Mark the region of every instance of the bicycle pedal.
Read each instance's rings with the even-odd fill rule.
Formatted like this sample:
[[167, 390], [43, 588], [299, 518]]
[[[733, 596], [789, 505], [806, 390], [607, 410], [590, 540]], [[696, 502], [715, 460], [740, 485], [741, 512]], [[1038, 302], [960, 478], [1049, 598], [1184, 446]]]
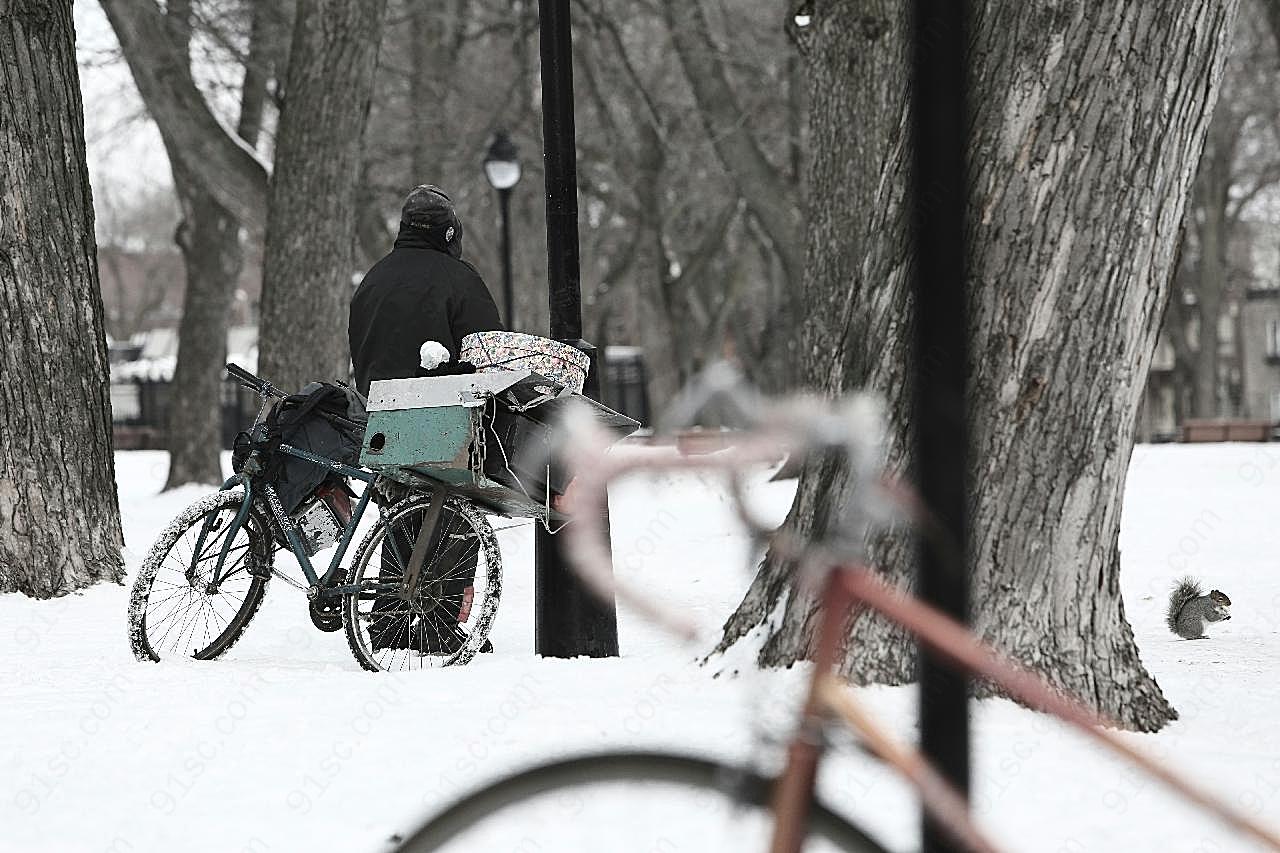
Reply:
[[316, 627], [322, 631], [328, 633], [335, 632], [341, 629], [343, 625], [339, 598], [324, 598], [309, 602], [308, 609], [311, 620]]
[[[309, 614], [314, 625], [322, 631], [327, 632], [336, 632], [342, 628], [342, 620], [341, 609], [342, 599], [339, 595], [318, 595], [308, 602]], [[329, 584], [329, 589], [345, 582], [346, 570], [339, 569]]]
[[272, 571], [271, 562], [255, 557], [247, 561], [247, 571], [250, 576], [268, 581], [272, 576]]

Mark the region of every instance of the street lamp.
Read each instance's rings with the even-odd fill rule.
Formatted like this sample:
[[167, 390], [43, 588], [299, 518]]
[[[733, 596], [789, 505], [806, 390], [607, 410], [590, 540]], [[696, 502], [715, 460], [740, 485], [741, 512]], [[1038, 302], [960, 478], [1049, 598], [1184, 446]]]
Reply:
[[486, 155], [483, 165], [487, 180], [498, 193], [501, 211], [504, 317], [507, 328], [511, 330], [515, 328], [513, 299], [509, 211], [510, 190], [520, 181], [521, 169], [517, 149], [505, 131], [499, 130], [495, 135]]

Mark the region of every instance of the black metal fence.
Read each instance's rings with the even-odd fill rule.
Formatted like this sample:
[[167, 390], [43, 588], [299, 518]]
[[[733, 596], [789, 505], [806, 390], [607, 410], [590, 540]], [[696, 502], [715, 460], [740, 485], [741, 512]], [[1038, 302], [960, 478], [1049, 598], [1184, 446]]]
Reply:
[[[146, 379], [130, 379], [111, 382], [113, 429], [116, 450], [161, 449], [166, 447], [166, 428], [171, 384], [168, 380]], [[256, 395], [230, 380], [223, 382], [221, 393], [221, 422], [220, 439], [223, 449], [230, 449], [235, 435], [249, 425], [257, 412], [259, 401]]]
[[651, 412], [647, 386], [647, 370], [642, 351], [632, 347], [605, 347], [604, 366], [600, 390], [601, 396], [600, 401], [614, 410], [630, 417], [647, 427], [651, 424]]

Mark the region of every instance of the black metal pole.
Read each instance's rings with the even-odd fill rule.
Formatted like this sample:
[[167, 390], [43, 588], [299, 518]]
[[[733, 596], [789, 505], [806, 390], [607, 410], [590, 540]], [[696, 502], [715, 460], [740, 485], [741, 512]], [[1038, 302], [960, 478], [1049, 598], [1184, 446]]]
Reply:
[[563, 342], [582, 339], [579, 253], [576, 187], [576, 151], [572, 67], [572, 39], [570, 17], [570, 0], [539, 0], [542, 95], [544, 115], [544, 156], [547, 205], [550, 336]]
[[[937, 515], [949, 541], [944, 547], [936, 541], [922, 543], [918, 589], [922, 599], [961, 621], [967, 621], [966, 464], [968, 445], [964, 396], [967, 365], [965, 213], [966, 92], [965, 33], [967, 3], [962, 0], [915, 0], [913, 23], [913, 148], [912, 197], [916, 268], [913, 284], [915, 308], [915, 390], [914, 409], [916, 476], [924, 501]], [[967, 679], [922, 649], [919, 653], [921, 751], [966, 796], [969, 786], [969, 728]], [[926, 815], [922, 828], [922, 849], [931, 853], [961, 849], [938, 824]]]
[[512, 261], [510, 227], [510, 188], [498, 190], [500, 206], [501, 224], [501, 242], [504, 308], [503, 319], [508, 330], [516, 330], [512, 277]]
[[[582, 327], [576, 185], [576, 148], [574, 118], [570, 0], [539, 0], [542, 96], [544, 115], [544, 168], [547, 202], [550, 337], [575, 346], [592, 358], [586, 389], [587, 396], [598, 396], [598, 368], [593, 347], [582, 340]], [[613, 603], [602, 602], [588, 591], [570, 569], [559, 539], [537, 524], [535, 535], [535, 650], [539, 655], [555, 657], [602, 657], [618, 655], [616, 613]]]

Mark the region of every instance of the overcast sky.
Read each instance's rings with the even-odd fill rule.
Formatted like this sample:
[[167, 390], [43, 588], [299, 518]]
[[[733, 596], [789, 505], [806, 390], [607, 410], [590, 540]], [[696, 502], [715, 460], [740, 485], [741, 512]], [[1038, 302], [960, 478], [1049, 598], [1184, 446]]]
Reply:
[[143, 190], [172, 187], [172, 180], [168, 162], [157, 130], [145, 113], [126, 64], [120, 56], [118, 42], [97, 0], [76, 0], [74, 7], [77, 49], [84, 105], [89, 173], [96, 204], [100, 212], [104, 194], [122, 198]]

